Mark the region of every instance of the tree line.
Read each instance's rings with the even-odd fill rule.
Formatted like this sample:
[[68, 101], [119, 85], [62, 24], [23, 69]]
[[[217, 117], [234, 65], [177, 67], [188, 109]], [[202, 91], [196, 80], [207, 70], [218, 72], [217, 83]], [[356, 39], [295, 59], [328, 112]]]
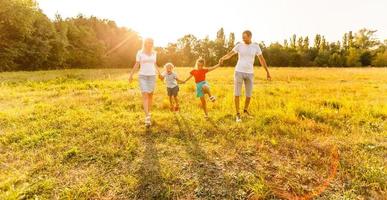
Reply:
[[[138, 33], [128, 28], [118, 27], [114, 21], [95, 17], [87, 17], [80, 15], [70, 18], [63, 19], [60, 15], [56, 15], [55, 19], [51, 20], [41, 11], [34, 0], [0, 0], [0, 71], [36, 70], [76, 68], [125, 67], [132, 66], [135, 61], [135, 54], [141, 47], [142, 39]], [[292, 66], [296, 67], [304, 66], [339, 67], [387, 66], [387, 40], [381, 41], [375, 37], [375, 30], [362, 29], [355, 33], [349, 32], [344, 34], [342, 41], [328, 42], [324, 36], [317, 34], [311, 42], [309, 37], [294, 35], [281, 43], [277, 42], [267, 45], [261, 41], [260, 45], [268, 64], [272, 66]], [[185, 35], [173, 43], [169, 43], [166, 47], [157, 47], [159, 65], [172, 61], [176, 66], [192, 66], [198, 57], [204, 57], [209, 65], [214, 64], [225, 54], [233, 48], [236, 42], [235, 33], [230, 33], [227, 37], [222, 27], [213, 40], [208, 37], [200, 39], [191, 34]], [[236, 57], [226, 62], [226, 65], [235, 65]]]
[[[141, 47], [141, 37], [134, 31], [126, 28], [118, 27], [114, 21], [92, 17], [85, 17], [81, 15], [72, 18], [62, 19], [61, 15], [56, 15], [55, 20], [50, 20], [39, 8], [37, 4], [34, 0], [0, 0], [0, 71], [27, 70], [55, 69], [74, 68], [93, 68], [109, 66], [114, 67], [123, 67], [133, 63], [135, 54]], [[117, 49], [110, 53], [108, 52], [112, 49]]]
[[[269, 65], [281, 67], [291, 66], [295, 67], [306, 66], [335, 67], [387, 66], [387, 39], [382, 42], [375, 37], [375, 30], [362, 29], [355, 33], [351, 31], [343, 35], [342, 41], [328, 42], [324, 36], [317, 34], [314, 38], [312, 44], [308, 36], [305, 37], [294, 35], [281, 43], [278, 42], [267, 45], [261, 41], [260, 45], [264, 55]], [[157, 49], [158, 55], [163, 62], [170, 61], [175, 63], [180, 66], [192, 65], [197, 57], [203, 57], [211, 64], [215, 64], [222, 56], [233, 49], [236, 41], [235, 34], [231, 32], [226, 39], [223, 27], [217, 33], [216, 40], [211, 40], [207, 37], [203, 39], [199, 39], [192, 35], [187, 35], [181, 38], [175, 43], [171, 43], [166, 47]], [[235, 56], [234, 59], [229, 61], [226, 65], [234, 65], [236, 61]], [[255, 64], [259, 65], [257, 59]]]

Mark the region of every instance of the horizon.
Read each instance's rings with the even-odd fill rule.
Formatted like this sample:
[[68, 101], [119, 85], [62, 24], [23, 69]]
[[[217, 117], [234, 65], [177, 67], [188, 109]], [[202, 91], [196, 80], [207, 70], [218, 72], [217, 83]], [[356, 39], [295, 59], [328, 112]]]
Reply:
[[[276, 42], [282, 43], [285, 39], [289, 39], [294, 34], [301, 36], [309, 36], [313, 43], [313, 37], [317, 34], [324, 35], [329, 42], [341, 41], [343, 34], [349, 31], [355, 32], [363, 28], [377, 30], [376, 37], [382, 41], [387, 39], [387, 27], [383, 19], [387, 19], [387, 13], [382, 11], [387, 7], [387, 2], [375, 0], [369, 2], [344, 0], [339, 2], [332, 0], [323, 1], [315, 0], [316, 3], [323, 2], [316, 12], [315, 3], [305, 0], [299, 0], [295, 3], [282, 0], [276, 0], [268, 2], [262, 1], [240, 0], [237, 5], [230, 3], [232, 0], [215, 0], [203, 4], [204, 0], [199, 0], [192, 4], [193, 1], [183, 1], [172, 0], [160, 1], [150, 0], [138, 2], [128, 2], [120, 0], [111, 0], [108, 5], [102, 0], [84, 0], [80, 2], [73, 0], [37, 0], [40, 9], [52, 20], [58, 12], [64, 18], [75, 17], [80, 14], [87, 16], [94, 16], [115, 21], [118, 26], [129, 28], [139, 33], [141, 37], [152, 37], [155, 41], [155, 45], [163, 47], [175, 42], [184, 35], [192, 34], [201, 39], [207, 36], [211, 39], [215, 38], [217, 31], [223, 27], [227, 38], [230, 32], [234, 32], [236, 36], [236, 41], [240, 41], [242, 32], [247, 29], [253, 32], [254, 41], [268, 44]], [[140, 19], [135, 18], [145, 12], [140, 9], [136, 9], [132, 7], [146, 7], [151, 14]], [[187, 14], [187, 5], [190, 6], [189, 11], [197, 11], [203, 15]], [[214, 9], [219, 5], [224, 6], [218, 10]], [[322, 15], [329, 11], [331, 15]], [[221, 16], [219, 19], [212, 16]]]

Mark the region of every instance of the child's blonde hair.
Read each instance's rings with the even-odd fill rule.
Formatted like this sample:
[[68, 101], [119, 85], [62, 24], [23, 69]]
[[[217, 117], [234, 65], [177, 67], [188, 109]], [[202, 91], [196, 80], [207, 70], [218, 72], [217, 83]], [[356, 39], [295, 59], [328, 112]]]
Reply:
[[196, 60], [195, 67], [197, 70], [198, 68], [198, 63], [203, 63], [203, 65], [204, 67], [206, 63], [204, 58], [200, 57]]
[[170, 63], [166, 63], [164, 66], [165, 71], [167, 67], [170, 66], [171, 66], [173, 70], [174, 66], [175, 68], [174, 64], [169, 62]]

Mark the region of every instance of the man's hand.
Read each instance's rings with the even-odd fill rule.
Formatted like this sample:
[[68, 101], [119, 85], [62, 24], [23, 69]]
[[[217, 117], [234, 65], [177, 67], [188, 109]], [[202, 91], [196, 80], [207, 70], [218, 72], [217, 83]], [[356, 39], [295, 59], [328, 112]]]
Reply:
[[272, 80], [270, 73], [267, 73], [267, 80], [270, 81]]
[[128, 80], [130, 84], [133, 80], [133, 77], [131, 76], [129, 76]]

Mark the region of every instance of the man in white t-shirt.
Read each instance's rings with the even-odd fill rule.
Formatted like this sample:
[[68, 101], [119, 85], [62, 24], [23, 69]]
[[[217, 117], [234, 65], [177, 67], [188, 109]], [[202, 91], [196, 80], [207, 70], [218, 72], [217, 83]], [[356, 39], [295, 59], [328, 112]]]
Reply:
[[233, 55], [238, 54], [238, 60], [237, 64], [235, 68], [234, 81], [234, 94], [235, 98], [236, 118], [236, 122], [241, 122], [241, 116], [239, 110], [240, 105], [239, 101], [241, 94], [243, 83], [245, 86], [245, 93], [246, 97], [244, 110], [244, 114], [249, 115], [248, 109], [250, 102], [252, 94], [254, 75], [254, 67], [255, 56], [258, 56], [259, 60], [261, 64], [264, 68], [267, 73], [267, 79], [271, 81], [271, 77], [265, 60], [262, 54], [261, 49], [257, 43], [252, 43], [252, 33], [248, 30], [243, 32], [243, 39], [244, 43], [237, 43], [233, 50], [224, 56], [220, 59], [220, 63], [232, 57]]

